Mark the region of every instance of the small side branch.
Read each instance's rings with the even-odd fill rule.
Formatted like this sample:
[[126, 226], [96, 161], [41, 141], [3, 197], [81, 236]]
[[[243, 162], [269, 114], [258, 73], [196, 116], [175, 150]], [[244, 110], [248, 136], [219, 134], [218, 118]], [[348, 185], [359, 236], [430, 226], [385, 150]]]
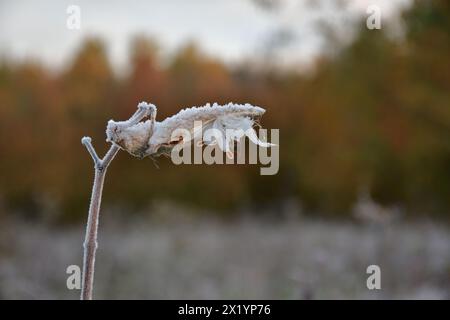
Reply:
[[116, 144], [112, 144], [110, 148], [102, 160], [102, 166], [107, 167], [114, 158], [120, 149]]
[[92, 139], [89, 137], [84, 137], [81, 139], [81, 143], [84, 145], [91, 156], [93, 160], [96, 167], [101, 164], [102, 161], [98, 156], [93, 146], [92, 145]]

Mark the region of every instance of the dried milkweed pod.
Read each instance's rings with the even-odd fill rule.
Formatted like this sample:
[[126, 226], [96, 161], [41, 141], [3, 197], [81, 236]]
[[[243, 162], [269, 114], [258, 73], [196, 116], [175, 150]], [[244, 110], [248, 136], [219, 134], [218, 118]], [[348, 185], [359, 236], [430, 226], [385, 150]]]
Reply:
[[[232, 140], [239, 140], [244, 134], [253, 142], [263, 147], [267, 147], [273, 144], [263, 142], [259, 140], [254, 129], [255, 121], [265, 113], [264, 109], [257, 106], [230, 103], [225, 105], [219, 105], [215, 102], [213, 105], [207, 104], [201, 107], [193, 107], [184, 109], [172, 116], [167, 118], [160, 122], [156, 121], [156, 107], [142, 102], [139, 106], [148, 108], [150, 111], [149, 115], [150, 119], [130, 126], [129, 120], [125, 121], [117, 122], [110, 120], [106, 129], [107, 140], [116, 144], [124, 150], [135, 156], [142, 158], [148, 156], [156, 156], [162, 154], [168, 154], [173, 147], [180, 143], [186, 143], [183, 137], [174, 137], [173, 133], [177, 130], [183, 129], [189, 131], [192, 139], [198, 136], [199, 131], [195, 124], [201, 122], [202, 130], [215, 129], [222, 133], [223, 140], [208, 141], [207, 143], [217, 143], [224, 152], [231, 152], [230, 147]], [[225, 134], [227, 130], [237, 133], [230, 137]]]

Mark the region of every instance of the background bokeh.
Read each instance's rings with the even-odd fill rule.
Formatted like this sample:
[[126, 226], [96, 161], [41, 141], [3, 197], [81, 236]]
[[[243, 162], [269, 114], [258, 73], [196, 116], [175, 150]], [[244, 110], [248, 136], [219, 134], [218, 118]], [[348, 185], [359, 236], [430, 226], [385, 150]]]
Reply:
[[[197, 36], [176, 30], [177, 22], [163, 19], [159, 4], [150, 1], [148, 19], [174, 25], [132, 29], [133, 16], [118, 2], [91, 5], [81, 1], [81, 32], [66, 29], [64, 4], [57, 24], [42, 22], [49, 30], [33, 35], [33, 19], [17, 21], [7, 17], [42, 17], [55, 12], [49, 0], [40, 12], [29, 2], [1, 2], [0, 79], [0, 298], [69, 298], [78, 295], [65, 289], [65, 265], [81, 263], [81, 245], [93, 177], [92, 161], [80, 142], [81, 136], [90, 135], [99, 154], [106, 152], [105, 129], [107, 119], [126, 120], [141, 100], [157, 104], [159, 121], [188, 106], [201, 106], [208, 102], [247, 102], [267, 109], [261, 121], [264, 128], [280, 128], [280, 170], [276, 176], [260, 176], [259, 165], [173, 165], [168, 159], [138, 160], [121, 151], [110, 167], [104, 191], [100, 247], [98, 279], [99, 297], [110, 298], [379, 298], [450, 297], [450, 237], [448, 229], [450, 201], [450, 4], [444, 0], [404, 1], [383, 11], [381, 30], [367, 30], [365, 1], [302, 1], [299, 9], [292, 1], [231, 1], [222, 15], [204, 1], [195, 1], [190, 10], [179, 9], [175, 0], [168, 12], [194, 22], [211, 11], [215, 21], [187, 24], [186, 30], [198, 30]], [[365, 267], [371, 263], [384, 264], [391, 280], [382, 294], [365, 290]], [[112, 44], [124, 38], [128, 49], [125, 53]], [[74, 41], [64, 47], [55, 29]], [[129, 5], [142, 11], [147, 7], [138, 1]], [[128, 35], [118, 32], [121, 28], [134, 31]], [[334, 281], [336, 273], [350, 276]], [[226, 16], [231, 7], [237, 15]], [[89, 26], [84, 30], [84, 16]]]

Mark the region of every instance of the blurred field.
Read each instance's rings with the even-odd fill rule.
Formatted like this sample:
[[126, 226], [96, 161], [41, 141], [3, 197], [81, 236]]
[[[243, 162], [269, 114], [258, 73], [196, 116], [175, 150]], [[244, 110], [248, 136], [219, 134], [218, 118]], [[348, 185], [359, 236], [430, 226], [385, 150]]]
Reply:
[[[125, 219], [111, 211], [105, 212], [101, 221], [95, 285], [95, 298], [194, 299], [324, 299], [328, 298], [345, 299], [416, 299], [429, 298], [450, 299], [450, 234], [448, 226], [427, 221], [399, 222], [384, 226], [369, 226], [352, 221], [340, 222], [293, 218], [289, 219], [257, 218], [246, 214], [238, 220], [225, 221], [197, 218], [193, 215], [174, 215], [180, 209], [165, 207], [150, 219], [136, 216]], [[84, 230], [82, 225], [58, 229], [39, 224], [10, 221], [0, 226], [0, 298], [7, 299], [25, 298], [30, 299], [77, 299], [80, 292], [67, 290], [65, 269], [69, 264], [81, 264], [81, 247]], [[366, 290], [366, 269], [369, 264], [379, 264], [382, 270], [382, 291]]]

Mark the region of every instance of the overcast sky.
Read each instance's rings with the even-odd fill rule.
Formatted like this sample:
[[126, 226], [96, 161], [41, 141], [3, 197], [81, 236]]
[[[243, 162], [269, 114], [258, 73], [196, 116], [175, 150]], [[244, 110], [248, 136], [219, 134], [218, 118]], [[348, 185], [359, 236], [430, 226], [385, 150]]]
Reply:
[[[291, 41], [285, 44], [280, 53], [285, 61], [308, 62], [321, 50], [322, 38], [316, 27], [318, 21], [327, 21], [344, 34], [348, 32], [346, 23], [358, 16], [366, 16], [367, 5], [376, 4], [382, 9], [382, 18], [389, 19], [410, 2], [409, 0], [339, 0], [345, 5], [343, 10], [336, 10], [332, 0], [276, 0], [283, 4], [271, 10], [255, 4], [256, 0], [134, 0], [124, 1], [112, 0], [106, 1], [80, 0], [76, 1], [54, 0], [29, 1], [21, 0], [0, 0], [0, 55], [19, 60], [30, 58], [37, 59], [49, 66], [57, 68], [68, 61], [73, 55], [83, 39], [89, 36], [97, 36], [104, 40], [107, 46], [109, 56], [114, 66], [119, 69], [126, 65], [130, 41], [136, 34], [144, 34], [155, 37], [166, 52], [171, 52], [188, 41], [196, 41], [204, 51], [229, 63], [262, 54], [266, 44], [270, 42], [274, 34], [284, 33], [290, 35]], [[66, 26], [68, 15], [66, 11], [68, 6], [74, 4], [81, 8], [81, 30], [69, 30]]]

